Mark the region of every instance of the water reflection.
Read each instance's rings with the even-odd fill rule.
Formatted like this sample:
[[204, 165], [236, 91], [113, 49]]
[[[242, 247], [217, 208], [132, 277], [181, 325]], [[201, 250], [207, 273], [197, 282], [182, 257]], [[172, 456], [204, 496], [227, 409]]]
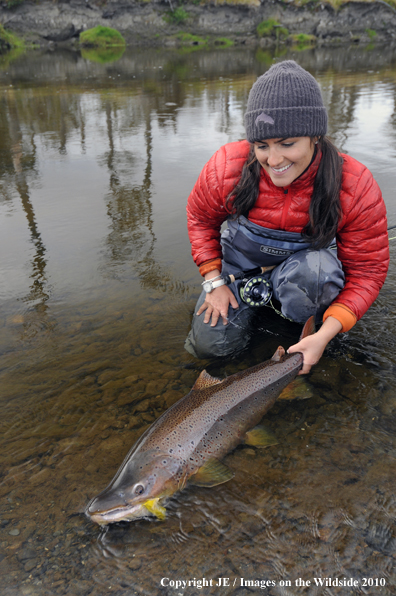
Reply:
[[[155, 241], [153, 226], [151, 197], [152, 153], [151, 117], [150, 110], [144, 116], [144, 139], [146, 147], [146, 164], [143, 171], [143, 181], [141, 185], [131, 187], [127, 180], [128, 168], [134, 162], [133, 154], [122, 152], [115, 149], [111, 104], [106, 101], [105, 108], [109, 148], [104, 158], [109, 171], [110, 183], [110, 194], [106, 199], [108, 215], [111, 221], [111, 230], [106, 242], [110, 255], [112, 271], [116, 271], [122, 265], [129, 261], [143, 269], [142, 276], [147, 268], [155, 267], [152, 257]], [[125, 182], [121, 179], [124, 172]]]
[[[36, 149], [33, 134], [30, 140], [30, 152], [26, 152], [26, 143], [21, 125], [16, 95], [11, 89], [4, 96], [4, 107], [7, 118], [9, 141], [9, 146], [8, 150], [11, 157], [14, 171], [15, 188], [21, 200], [23, 212], [25, 214], [30, 235], [31, 242], [34, 247], [34, 253], [31, 259], [31, 272], [30, 277], [32, 281], [29, 293], [21, 299], [27, 304], [29, 311], [33, 309], [40, 314], [40, 320], [42, 324], [51, 325], [46, 319], [48, 307], [47, 302], [50, 297], [51, 290], [46, 271], [46, 249], [39, 231], [30, 194], [27, 172], [35, 167], [36, 157]], [[23, 317], [24, 334], [29, 337], [34, 336], [39, 330], [35, 324], [35, 318]]]
[[[0, 568], [7, 596], [70, 594], [175, 594], [171, 586], [161, 586], [161, 579], [231, 578], [235, 585], [222, 587], [221, 594], [247, 593], [240, 579], [271, 579], [267, 594], [343, 594], [343, 590], [295, 586], [295, 579], [336, 576], [384, 578], [380, 596], [392, 595], [396, 540], [394, 532], [395, 424], [395, 279], [393, 268], [377, 303], [350, 333], [336, 339], [310, 377], [314, 397], [303, 402], [279, 403], [266, 418], [279, 443], [264, 451], [241, 446], [226, 458], [236, 477], [228, 484], [210, 489], [188, 488], [169, 502], [167, 523], [148, 521], [114, 526], [104, 531], [90, 524], [82, 514], [86, 502], [110, 480], [125, 454], [151, 422], [190, 389], [204, 365], [217, 375], [228, 375], [269, 357], [280, 343], [291, 345], [295, 330], [272, 319], [238, 361], [197, 362], [184, 351], [183, 344], [201, 281], [191, 259], [185, 220], [185, 202], [203, 164], [221, 144], [243, 137], [243, 112], [251, 84], [274, 58], [248, 50], [183, 53], [150, 50], [127, 52], [114, 64], [90, 63], [76, 53], [36, 54], [8, 63], [0, 73], [0, 204], [1, 246], [0, 281], [1, 459]], [[368, 165], [380, 183], [393, 224], [395, 172], [395, 49], [365, 51], [355, 47], [339, 50], [285, 51], [318, 77], [329, 112], [331, 132], [339, 146]], [[360, 585], [355, 594], [372, 593]], [[192, 585], [190, 594], [204, 593]]]

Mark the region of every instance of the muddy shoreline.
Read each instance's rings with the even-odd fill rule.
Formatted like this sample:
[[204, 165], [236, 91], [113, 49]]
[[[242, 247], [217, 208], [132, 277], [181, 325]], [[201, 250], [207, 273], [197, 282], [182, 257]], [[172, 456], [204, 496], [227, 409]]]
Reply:
[[256, 5], [200, 5], [189, 3], [181, 5], [186, 15], [178, 24], [167, 22], [170, 9], [169, 2], [129, 2], [125, 0], [109, 0], [104, 3], [96, 4], [88, 0], [74, 0], [68, 3], [43, 0], [37, 3], [28, 0], [13, 8], [0, 7], [0, 21], [4, 27], [26, 40], [41, 47], [76, 44], [81, 31], [99, 25], [112, 27], [120, 31], [130, 46], [167, 46], [178, 45], [177, 33], [183, 32], [207, 37], [214, 43], [221, 43], [221, 38], [226, 37], [238, 45], [260, 45], [264, 47], [280, 43], [275, 35], [259, 39], [256, 30], [258, 24], [268, 19], [274, 19], [287, 29], [290, 38], [299, 34], [314, 36], [317, 45], [331, 45], [343, 43], [354, 43], [359, 44], [396, 42], [396, 11], [384, 2], [351, 2], [344, 5], [337, 11], [327, 3], [311, 3], [300, 8], [277, 0], [265, 1]]

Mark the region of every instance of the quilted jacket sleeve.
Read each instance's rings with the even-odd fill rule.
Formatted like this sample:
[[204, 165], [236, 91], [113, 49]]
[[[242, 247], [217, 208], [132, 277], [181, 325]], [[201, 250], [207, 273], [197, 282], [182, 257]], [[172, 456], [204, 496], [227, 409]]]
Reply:
[[246, 141], [222, 146], [211, 158], [204, 167], [189, 197], [187, 205], [187, 219], [188, 231], [192, 249], [192, 255], [195, 263], [199, 266], [208, 261], [222, 256], [220, 241], [220, 232], [221, 224], [225, 221], [229, 214], [226, 207], [227, 198], [239, 177], [246, 158], [248, 147]]
[[355, 314], [358, 320], [362, 317], [377, 297], [386, 277], [389, 264], [389, 245], [387, 227], [386, 210], [380, 189], [369, 170], [351, 158], [346, 156], [344, 164], [343, 200], [342, 205], [343, 214], [337, 237], [338, 257], [342, 263], [346, 278], [345, 286], [333, 304], [342, 303]]

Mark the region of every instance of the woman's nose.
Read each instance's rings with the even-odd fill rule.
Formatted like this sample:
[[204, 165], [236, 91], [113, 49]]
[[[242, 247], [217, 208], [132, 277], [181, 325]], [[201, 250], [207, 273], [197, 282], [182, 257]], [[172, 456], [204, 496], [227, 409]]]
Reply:
[[283, 156], [275, 149], [270, 149], [267, 160], [268, 165], [275, 168], [281, 166], [283, 162]]

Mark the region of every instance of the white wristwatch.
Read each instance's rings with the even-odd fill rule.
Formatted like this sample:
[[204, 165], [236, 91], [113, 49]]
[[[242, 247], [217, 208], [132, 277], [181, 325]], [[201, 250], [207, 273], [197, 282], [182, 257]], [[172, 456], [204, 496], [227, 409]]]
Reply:
[[211, 280], [212, 279], [206, 281], [202, 283], [203, 288], [206, 293], [210, 293], [216, 288], [226, 284], [226, 281], [222, 278], [218, 279], [215, 279], [215, 281]]

